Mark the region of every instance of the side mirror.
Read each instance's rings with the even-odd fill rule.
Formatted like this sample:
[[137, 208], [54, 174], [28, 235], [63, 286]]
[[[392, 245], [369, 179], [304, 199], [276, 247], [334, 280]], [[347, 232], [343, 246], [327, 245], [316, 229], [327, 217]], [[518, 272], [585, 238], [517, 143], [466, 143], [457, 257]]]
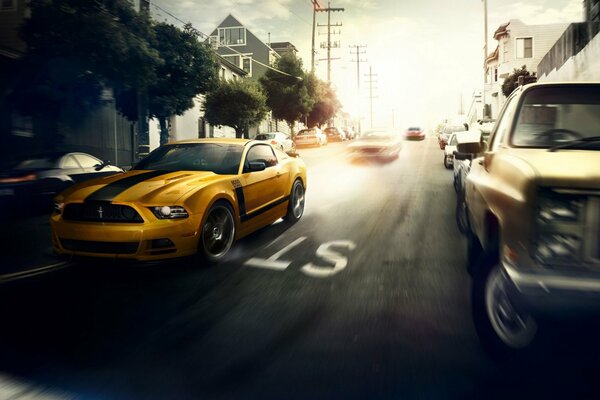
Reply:
[[102, 161], [102, 162], [94, 166], [94, 168], [96, 171], [100, 171], [101, 170], [107, 166], [111, 165], [111, 162], [108, 160], [104, 161]]
[[266, 163], [262, 161], [251, 161], [253, 162], [249, 162], [248, 168], [250, 172], [262, 171], [266, 169]]

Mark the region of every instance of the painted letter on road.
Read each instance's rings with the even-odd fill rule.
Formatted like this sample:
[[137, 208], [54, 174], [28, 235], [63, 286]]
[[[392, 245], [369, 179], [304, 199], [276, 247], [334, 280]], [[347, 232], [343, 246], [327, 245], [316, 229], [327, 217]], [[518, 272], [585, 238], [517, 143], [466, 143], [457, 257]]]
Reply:
[[353, 251], [356, 247], [355, 243], [345, 240], [336, 240], [338, 241], [333, 241], [322, 244], [316, 251], [316, 255], [325, 261], [335, 264], [333, 267], [327, 267], [319, 266], [309, 262], [300, 269], [308, 276], [319, 278], [324, 278], [335, 275], [346, 268], [348, 261], [347, 257], [332, 249], [333, 247], [342, 248], [346, 248]]

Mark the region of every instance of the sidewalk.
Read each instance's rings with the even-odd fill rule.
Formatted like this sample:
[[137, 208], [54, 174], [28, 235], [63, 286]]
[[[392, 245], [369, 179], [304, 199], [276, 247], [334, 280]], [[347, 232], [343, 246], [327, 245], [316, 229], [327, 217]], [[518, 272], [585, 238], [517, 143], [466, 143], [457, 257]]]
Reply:
[[0, 278], [6, 275], [35, 269], [58, 263], [60, 260], [53, 254], [50, 231], [49, 220], [49, 215], [48, 213], [15, 220], [0, 220], [0, 243], [2, 243], [0, 257]]

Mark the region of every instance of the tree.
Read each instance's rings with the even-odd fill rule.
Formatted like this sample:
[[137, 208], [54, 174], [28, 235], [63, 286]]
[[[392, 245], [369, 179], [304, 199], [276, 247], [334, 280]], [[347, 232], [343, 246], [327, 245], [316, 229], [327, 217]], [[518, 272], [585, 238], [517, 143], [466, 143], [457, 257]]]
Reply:
[[526, 65], [523, 65], [520, 69], [514, 68], [513, 73], [506, 77], [503, 83], [502, 88], [502, 92], [506, 98], [519, 86], [518, 80], [520, 76], [523, 76], [523, 85], [536, 82], [537, 78], [534, 71], [533, 73], [528, 71]]
[[105, 88], [120, 88], [135, 87], [153, 79], [156, 65], [160, 63], [159, 54], [147, 44], [153, 36], [148, 15], [137, 13], [129, 0], [30, 0], [31, 17], [25, 20], [20, 33], [27, 45], [27, 53], [18, 61], [14, 79], [8, 91], [12, 103], [22, 114], [41, 118], [45, 121], [43, 134], [47, 148], [51, 148], [55, 143], [58, 119], [64, 113], [79, 113], [83, 110], [91, 109], [102, 103], [102, 94]]
[[307, 116], [307, 122], [308, 126], [320, 126], [326, 123], [334, 117], [341, 108], [341, 104], [339, 101], [335, 92], [329, 83], [316, 79], [314, 86], [314, 90], [310, 91], [314, 100], [314, 104]]
[[154, 45], [163, 61], [156, 71], [156, 78], [148, 87], [148, 99], [149, 115], [158, 119], [160, 126], [160, 145], [168, 141], [169, 133], [166, 120], [173, 115], [181, 115], [187, 110], [194, 106], [193, 98], [199, 94], [205, 93], [215, 87], [218, 81], [218, 64], [213, 51], [208, 43], [200, 42], [197, 32], [188, 24], [181, 30], [174, 26], [163, 23], [154, 25], [154, 31], [156, 38]]
[[267, 105], [272, 110], [274, 118], [281, 119], [286, 121], [292, 133], [295, 122], [307, 115], [314, 105], [314, 99], [310, 96], [307, 85], [306, 74], [302, 68], [302, 61], [293, 54], [289, 53], [281, 56], [275, 64], [275, 68], [284, 73], [272, 70], [267, 71], [260, 81], [267, 95]]
[[243, 137], [248, 138], [248, 132], [250, 127], [260, 123], [266, 115], [268, 111], [266, 103], [266, 96], [260, 85], [248, 79], [241, 79], [232, 81], [221, 81], [215, 89], [207, 94], [203, 109], [207, 121], [213, 125], [224, 125], [233, 127], [236, 131], [236, 137], [241, 138]]

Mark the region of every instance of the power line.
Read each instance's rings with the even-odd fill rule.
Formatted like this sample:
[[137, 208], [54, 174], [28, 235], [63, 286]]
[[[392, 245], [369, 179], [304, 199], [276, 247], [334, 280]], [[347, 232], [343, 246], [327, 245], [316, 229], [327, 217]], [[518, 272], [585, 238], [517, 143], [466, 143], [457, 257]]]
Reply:
[[373, 90], [378, 88], [374, 87], [375, 86], [373, 85], [377, 83], [377, 81], [372, 79], [378, 75], [372, 73], [372, 66], [369, 66], [369, 74], [365, 74], [366, 77], [369, 77], [369, 80], [366, 82], [369, 84], [369, 88], [370, 110], [370, 125], [372, 129], [373, 127], [373, 99], [377, 97], [373, 97]]
[[357, 98], [359, 122], [358, 129], [359, 135], [361, 132], [360, 106], [360, 63], [368, 60], [360, 58], [362, 54], [366, 54], [366, 50], [362, 50], [368, 46], [364, 45], [351, 45], [349, 47], [355, 49], [355, 51], [350, 53], [356, 57], [356, 60], [351, 60], [351, 62], [356, 62], [357, 76]]

